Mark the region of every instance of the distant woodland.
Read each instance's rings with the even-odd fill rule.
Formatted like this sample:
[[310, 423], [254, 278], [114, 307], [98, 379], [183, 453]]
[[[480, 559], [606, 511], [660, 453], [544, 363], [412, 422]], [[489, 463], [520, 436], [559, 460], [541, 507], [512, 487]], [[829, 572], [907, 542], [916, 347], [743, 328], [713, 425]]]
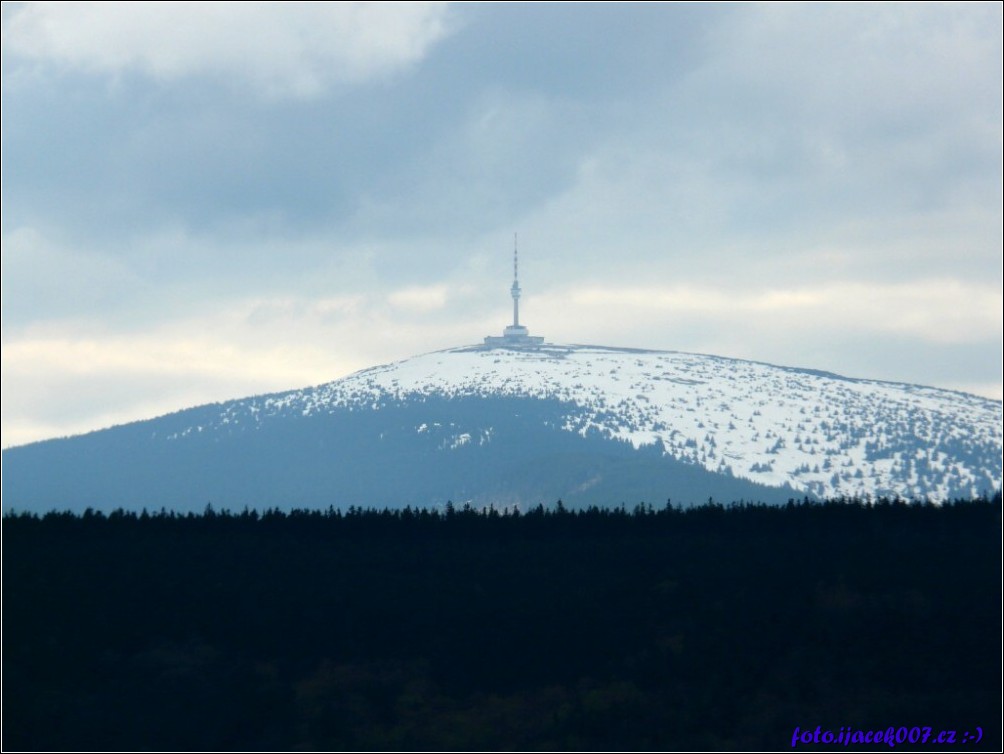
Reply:
[[[1001, 750], [1001, 497], [934, 505], [885, 500], [753, 505], [567, 510], [560, 504], [519, 512], [487, 509], [220, 512], [180, 515], [166, 512], [7, 514], [3, 518], [3, 750], [518, 749], [790, 749], [794, 729], [921, 727], [958, 732], [953, 750]], [[889, 748], [819, 744], [818, 751]]]

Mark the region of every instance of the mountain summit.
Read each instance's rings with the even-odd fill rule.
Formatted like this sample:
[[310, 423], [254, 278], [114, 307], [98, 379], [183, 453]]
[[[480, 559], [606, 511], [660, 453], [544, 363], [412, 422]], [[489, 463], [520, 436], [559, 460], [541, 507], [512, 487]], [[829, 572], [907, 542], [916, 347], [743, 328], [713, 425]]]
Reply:
[[221, 507], [425, 507], [452, 501], [506, 507], [561, 500], [572, 506], [727, 500], [784, 501], [792, 497], [881, 496], [942, 500], [1000, 490], [1002, 474], [1002, 404], [976, 396], [913, 385], [844, 378], [833, 374], [704, 355], [591, 346], [547, 344], [519, 321], [518, 249], [513, 238], [513, 324], [478, 345], [436, 352], [373, 368], [316, 387], [210, 405], [75, 437], [3, 450], [3, 500], [9, 510], [144, 508], [200, 510], [209, 502]]
[[698, 354], [574, 345], [535, 344], [531, 347], [470, 346], [436, 352], [373, 368], [315, 387], [209, 405], [75, 437], [31, 444], [3, 451], [3, 499], [7, 509], [30, 510], [137, 507], [201, 510], [207, 503], [228, 508], [440, 505], [444, 502], [526, 506], [563, 500], [566, 505], [604, 505], [746, 499], [780, 502], [790, 497], [893, 496], [939, 500], [1001, 489], [1002, 402], [942, 389], [845, 377], [821, 372]]

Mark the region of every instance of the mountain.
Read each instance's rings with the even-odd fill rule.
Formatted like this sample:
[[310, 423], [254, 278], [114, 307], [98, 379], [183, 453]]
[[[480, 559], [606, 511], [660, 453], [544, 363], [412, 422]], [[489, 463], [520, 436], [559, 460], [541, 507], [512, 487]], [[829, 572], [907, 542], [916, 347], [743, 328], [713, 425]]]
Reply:
[[213, 404], [74, 437], [36, 443], [3, 450], [3, 499], [6, 510], [167, 509], [200, 511], [209, 503], [218, 508], [440, 506], [446, 502], [527, 506], [563, 500], [569, 507], [647, 503], [752, 500], [781, 503], [792, 497], [893, 496], [939, 500], [1000, 490], [1002, 474], [1002, 402], [930, 387], [842, 377], [835, 374], [690, 353], [550, 344], [531, 348], [472, 346], [436, 352], [373, 368], [315, 387]]

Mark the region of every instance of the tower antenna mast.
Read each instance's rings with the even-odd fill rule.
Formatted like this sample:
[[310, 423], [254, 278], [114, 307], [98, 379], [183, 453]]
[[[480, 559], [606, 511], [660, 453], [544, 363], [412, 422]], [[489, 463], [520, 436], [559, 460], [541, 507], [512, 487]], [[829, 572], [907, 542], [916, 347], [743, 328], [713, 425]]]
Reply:
[[521, 294], [518, 278], [518, 235], [514, 232], [513, 239], [513, 281], [510, 291], [513, 304], [513, 317], [512, 324], [505, 327], [501, 337], [487, 336], [484, 340], [485, 345], [490, 348], [500, 347], [521, 349], [526, 348], [536, 349], [544, 343], [544, 338], [540, 336], [530, 336], [527, 327], [520, 324], [519, 313], [519, 302]]
[[519, 319], [519, 300], [521, 293], [518, 281], [518, 257], [517, 234], [514, 232], [514, 278], [511, 290], [511, 294], [513, 301], [513, 323], [512, 327], [516, 328], [520, 328]]

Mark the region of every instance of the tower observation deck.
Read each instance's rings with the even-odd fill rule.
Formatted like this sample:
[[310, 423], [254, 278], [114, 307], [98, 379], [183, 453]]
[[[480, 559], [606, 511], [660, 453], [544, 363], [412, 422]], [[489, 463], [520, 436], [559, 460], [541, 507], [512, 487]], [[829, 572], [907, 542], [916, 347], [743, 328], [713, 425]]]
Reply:
[[519, 302], [521, 295], [521, 290], [518, 280], [518, 248], [514, 234], [514, 255], [513, 259], [514, 277], [510, 291], [513, 301], [513, 324], [505, 327], [502, 336], [486, 336], [483, 343], [489, 347], [500, 347], [519, 348], [534, 347], [543, 344], [544, 340], [543, 336], [530, 336], [528, 328], [520, 324], [519, 317]]

